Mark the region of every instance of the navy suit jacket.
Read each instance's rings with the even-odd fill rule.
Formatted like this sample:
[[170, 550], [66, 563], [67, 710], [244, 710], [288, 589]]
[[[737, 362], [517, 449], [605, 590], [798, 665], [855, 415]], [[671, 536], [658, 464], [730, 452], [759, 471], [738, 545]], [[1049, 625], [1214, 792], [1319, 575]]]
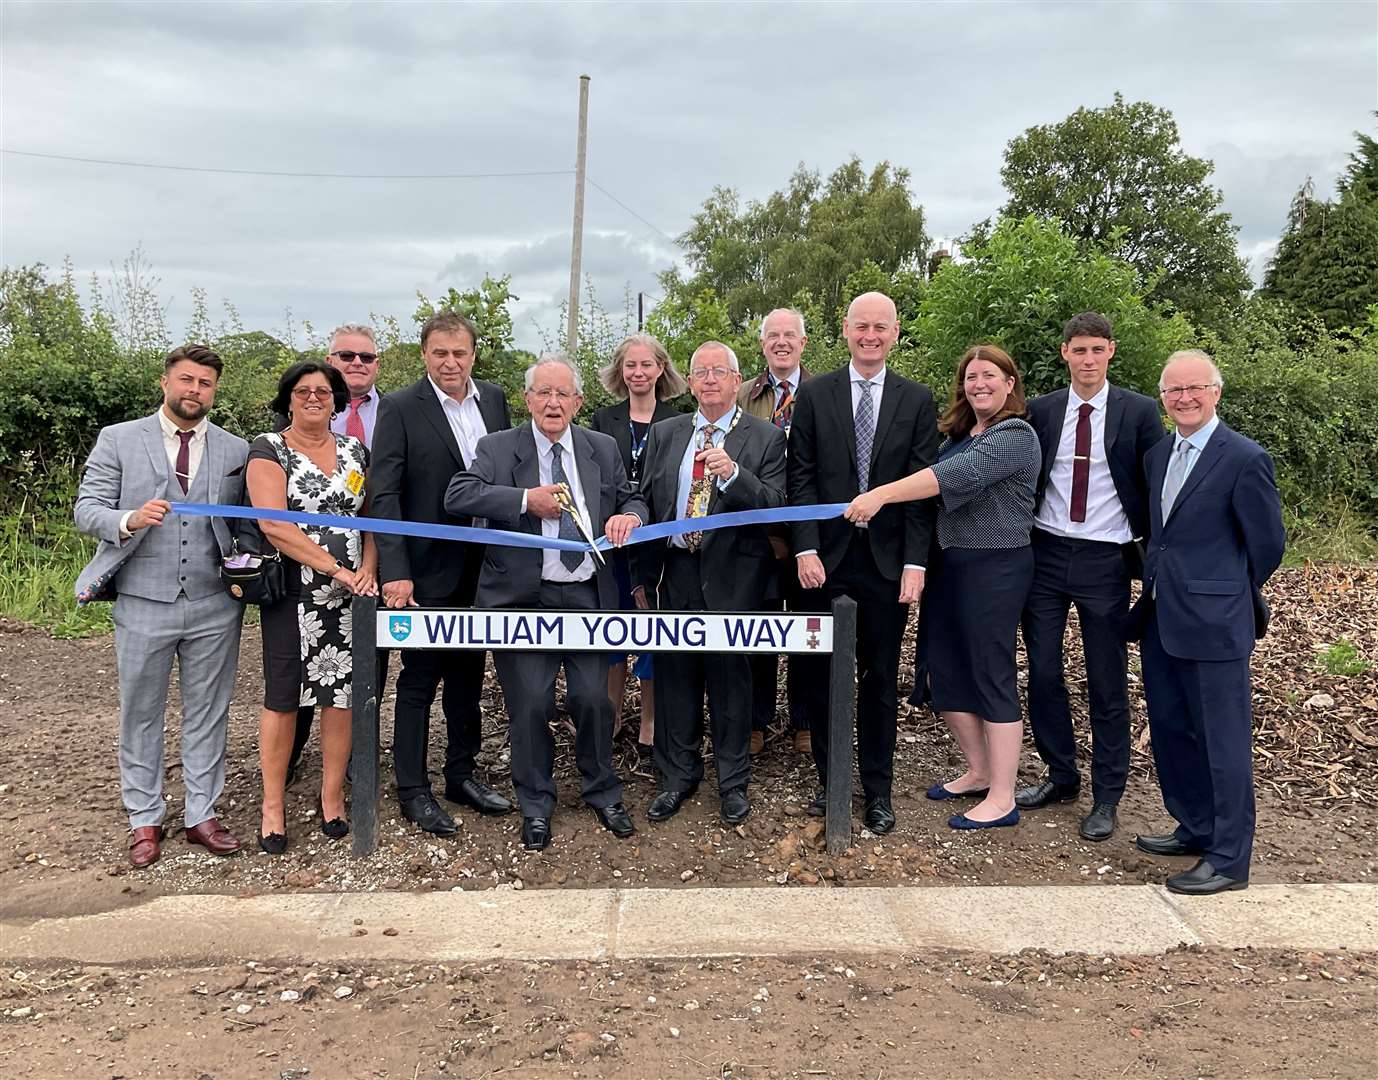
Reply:
[[1220, 422], [1180, 490], [1167, 521], [1163, 521], [1161, 492], [1175, 439], [1163, 439], [1149, 453], [1145, 462], [1150, 514], [1150, 530], [1144, 577], [1144, 593], [1136, 607], [1138, 627], [1156, 612], [1158, 633], [1169, 656], [1202, 662], [1246, 659], [1266, 625], [1267, 610], [1259, 591], [1280, 563], [1286, 542], [1272, 459], [1259, 445]]
[[[1157, 404], [1152, 398], [1111, 384], [1106, 405], [1104, 436], [1106, 459], [1118, 497], [1135, 539], [1145, 538], [1149, 530], [1149, 501], [1144, 469], [1145, 454], [1166, 435]], [[1036, 510], [1041, 504], [1059, 448], [1070, 390], [1063, 388], [1029, 401], [1027, 419], [1038, 435], [1043, 454], [1043, 464], [1036, 491]]]

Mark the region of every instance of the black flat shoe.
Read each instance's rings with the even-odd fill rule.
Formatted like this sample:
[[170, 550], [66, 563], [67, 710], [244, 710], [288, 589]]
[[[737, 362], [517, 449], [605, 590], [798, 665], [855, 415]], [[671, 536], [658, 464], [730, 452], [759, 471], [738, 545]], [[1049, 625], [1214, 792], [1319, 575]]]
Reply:
[[633, 835], [636, 829], [630, 816], [623, 803], [619, 802], [609, 806], [593, 808], [603, 827], [620, 839], [625, 839]]
[[1237, 879], [1226, 876], [1217, 872], [1209, 861], [1203, 858], [1192, 869], [1168, 878], [1165, 886], [1173, 893], [1189, 895], [1211, 895], [1225, 891], [1242, 890], [1248, 888], [1248, 878]]
[[1173, 833], [1161, 835], [1140, 835], [1136, 837], [1135, 844], [1138, 849], [1152, 855], [1169, 857], [1200, 856], [1201, 851], [1184, 843]]
[[458, 833], [458, 827], [452, 817], [438, 805], [432, 794], [426, 792], [401, 801], [401, 810], [404, 817], [426, 832], [440, 836], [452, 836]]
[[260, 831], [257, 835], [258, 844], [263, 852], [270, 855], [279, 855], [285, 852], [287, 845], [287, 836], [282, 833], [270, 833], [265, 835]]
[[863, 822], [866, 828], [876, 835], [883, 835], [892, 831], [896, 824], [896, 818], [893, 812], [890, 799], [886, 797], [876, 796], [866, 800]]
[[721, 795], [720, 808], [721, 815], [726, 822], [733, 825], [739, 824], [746, 819], [750, 812], [751, 808], [745, 787], [737, 787]]
[[694, 794], [694, 789], [684, 791], [674, 791], [666, 790], [659, 792], [649, 805], [646, 812], [649, 820], [656, 822], [667, 820], [678, 812], [682, 805], [686, 801]]
[[509, 813], [514, 809], [513, 803], [504, 796], [479, 781], [469, 778], [454, 786], [447, 785], [444, 795], [447, 801], [468, 806], [487, 816], [497, 816]]
[[320, 829], [323, 834], [332, 839], [341, 839], [349, 833], [349, 822], [343, 818], [325, 819], [322, 801], [318, 798], [317, 810], [320, 818]]
[[827, 799], [826, 796], [826, 789], [820, 789], [806, 808], [806, 812], [809, 816], [820, 817], [826, 816]]
[[1050, 780], [1045, 780], [1039, 784], [1022, 788], [1015, 795], [1016, 808], [1027, 810], [1038, 809], [1053, 803], [1075, 802], [1079, 796], [1079, 784], [1069, 785], [1058, 784]]
[[540, 851], [548, 847], [551, 841], [550, 819], [543, 817], [524, 817], [522, 829], [522, 841], [524, 849], [531, 851]]
[[1083, 839], [1094, 842], [1099, 842], [1109, 839], [1114, 833], [1117, 823], [1117, 805], [1112, 803], [1096, 803], [1080, 825], [1079, 834]]

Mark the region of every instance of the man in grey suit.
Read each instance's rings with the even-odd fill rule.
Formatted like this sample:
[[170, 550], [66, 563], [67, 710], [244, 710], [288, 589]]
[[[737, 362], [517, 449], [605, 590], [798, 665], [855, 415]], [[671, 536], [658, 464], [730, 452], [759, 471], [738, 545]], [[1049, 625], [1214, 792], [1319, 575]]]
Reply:
[[[735, 401], [742, 377], [734, 351], [720, 342], [705, 342], [690, 360], [689, 387], [698, 403], [698, 411], [653, 425], [647, 441], [641, 479], [641, 493], [652, 523], [779, 506], [785, 503], [786, 435], [777, 426], [749, 414]], [[667, 820], [694, 793], [702, 777], [703, 697], [707, 689], [722, 818], [738, 825], [751, 812], [747, 793], [752, 703], [751, 669], [745, 655], [668, 652], [657, 658], [654, 758], [663, 786], [646, 811], [650, 821]], [[632, 549], [634, 595], [639, 606], [692, 611], [753, 611], [761, 608], [774, 563], [766, 526], [750, 526], [679, 535], [666, 542], [649, 542]]]
[[173, 660], [178, 659], [182, 715], [181, 737], [187, 839], [220, 856], [235, 853], [241, 845], [217, 820], [215, 804], [224, 788], [228, 712], [237, 666], [242, 607], [227, 594], [218, 576], [220, 557], [231, 552], [230, 532], [222, 519], [179, 515], [170, 522], [171, 498], [186, 502], [240, 504], [248, 444], [207, 420], [223, 366], [220, 357], [205, 345], [183, 345], [169, 353], [161, 381], [163, 404], [154, 415], [102, 429], [86, 464], [73, 515], [78, 528], [102, 541], [77, 583], [77, 601], [114, 600], [115, 643], [121, 695], [119, 756], [122, 792], [132, 833], [130, 860], [135, 867], [148, 866], [159, 858], [163, 816], [164, 719]]
[[[604, 533], [619, 546], [648, 513], [627, 478], [618, 445], [612, 437], [570, 425], [583, 402], [581, 375], [564, 353], [547, 353], [525, 371], [525, 397], [533, 422], [480, 438], [471, 467], [450, 480], [444, 507], [452, 515], [487, 519], [490, 527], [577, 540], [582, 535], [568, 508], [570, 499], [592, 537]], [[555, 674], [564, 665], [568, 707], [576, 726], [575, 753], [582, 780], [582, 796], [606, 828], [622, 839], [633, 835], [634, 827], [622, 801], [622, 785], [612, 765], [613, 712], [606, 688], [607, 657], [604, 653], [499, 650], [492, 653], [506, 701], [512, 749], [511, 766], [515, 791], [523, 814], [523, 847], [540, 851], [551, 842], [550, 819], [556, 799], [549, 718], [555, 707]], [[485, 608], [617, 609], [619, 593], [610, 566], [585, 552], [491, 546], [486, 547], [477, 586], [476, 605]]]

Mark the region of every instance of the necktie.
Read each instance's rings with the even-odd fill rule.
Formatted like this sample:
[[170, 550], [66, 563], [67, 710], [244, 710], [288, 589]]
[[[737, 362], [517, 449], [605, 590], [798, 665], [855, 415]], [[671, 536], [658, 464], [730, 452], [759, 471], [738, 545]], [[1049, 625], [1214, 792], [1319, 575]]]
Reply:
[[365, 398], [352, 398], [349, 405], [349, 410], [345, 426], [345, 434], [362, 442], [366, 441], [364, 424], [360, 415], [360, 410]]
[[[706, 474], [704, 463], [701, 459], [696, 459], [693, 464], [690, 488], [684, 517], [693, 518], [706, 516], [711, 490], [711, 479]], [[719, 430], [715, 425], [709, 424], [702, 429], [699, 445], [700, 452], [713, 447], [713, 437]], [[686, 548], [691, 552], [697, 552], [702, 544], [703, 532], [689, 532], [684, 534]]]
[[[553, 484], [564, 484], [569, 488], [572, 499], [573, 490], [569, 485], [568, 477], [562, 463], [562, 444], [556, 443], [551, 446], [552, 459], [551, 474]], [[562, 539], [571, 540], [582, 540], [582, 537], [569, 511], [562, 511], [559, 520], [558, 536]], [[565, 550], [560, 552], [560, 560], [567, 570], [575, 572], [586, 557], [582, 552]]]
[[773, 411], [771, 419], [773, 424], [788, 433], [792, 417], [793, 398], [791, 385], [788, 381], [774, 384], [781, 392], [780, 396]]
[[192, 431], [178, 431], [177, 434], [180, 441], [175, 464], [175, 472], [183, 493], [188, 493], [190, 481], [189, 470], [189, 447], [194, 434]]
[[1091, 444], [1091, 422], [1090, 417], [1095, 408], [1089, 403], [1083, 403], [1079, 408], [1075, 436], [1070, 509], [1070, 519], [1074, 522], [1082, 522], [1086, 520], [1087, 497], [1089, 482], [1089, 471]]
[[870, 459], [873, 447], [875, 419], [871, 394], [872, 386], [870, 380], [860, 382], [860, 399], [854, 416], [859, 492], [864, 493], [869, 489], [869, 479]]
[[1162, 497], [1162, 515], [1165, 523], [1171, 513], [1187, 475], [1187, 467], [1190, 459], [1189, 455], [1193, 446], [1183, 439], [1177, 446], [1167, 472]]

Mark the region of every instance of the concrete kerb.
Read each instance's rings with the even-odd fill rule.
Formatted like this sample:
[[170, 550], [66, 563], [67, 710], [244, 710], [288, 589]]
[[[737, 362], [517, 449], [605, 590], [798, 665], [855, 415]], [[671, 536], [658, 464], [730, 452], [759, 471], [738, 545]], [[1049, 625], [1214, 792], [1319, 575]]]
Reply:
[[890, 955], [931, 949], [1007, 953], [1028, 949], [1095, 954], [1157, 954], [1178, 945], [1378, 951], [1378, 885], [1268, 885], [1210, 898], [1176, 897], [1158, 886], [1015, 886], [942, 888], [545, 890], [430, 893], [297, 893], [237, 898], [214, 895], [165, 896], [136, 907], [90, 915], [32, 920], [0, 919], [0, 962], [28, 965], [49, 961], [156, 967], [192, 967], [243, 961], [324, 963], [677, 958], [729, 956]]

